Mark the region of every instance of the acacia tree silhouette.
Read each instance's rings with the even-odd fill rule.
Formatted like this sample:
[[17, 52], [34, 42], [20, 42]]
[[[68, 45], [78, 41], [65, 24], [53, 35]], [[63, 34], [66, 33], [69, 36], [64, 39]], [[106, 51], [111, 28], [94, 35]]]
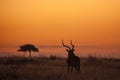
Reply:
[[30, 44], [26, 44], [19, 47], [21, 48], [16, 51], [20, 52], [18, 51], [23, 52], [27, 52], [28, 50], [29, 54], [30, 59], [32, 59], [31, 54], [32, 50], [34, 52], [39, 52], [38, 47], [37, 49], [34, 45]]

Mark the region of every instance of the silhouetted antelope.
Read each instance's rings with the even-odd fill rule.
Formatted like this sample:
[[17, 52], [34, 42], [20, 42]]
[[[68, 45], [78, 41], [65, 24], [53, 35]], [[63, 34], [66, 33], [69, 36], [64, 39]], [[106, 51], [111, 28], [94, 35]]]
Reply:
[[73, 42], [71, 40], [70, 43], [72, 46], [72, 48], [70, 48], [70, 47], [65, 45], [63, 41], [62, 42], [63, 46], [67, 48], [66, 50], [68, 53], [67, 64], [68, 68], [68, 72], [70, 72], [70, 68], [72, 73], [73, 69], [74, 68], [78, 74], [79, 72], [80, 74], [80, 59], [77, 55], [76, 57], [74, 53], [75, 49], [74, 50], [75, 46], [71, 43]]

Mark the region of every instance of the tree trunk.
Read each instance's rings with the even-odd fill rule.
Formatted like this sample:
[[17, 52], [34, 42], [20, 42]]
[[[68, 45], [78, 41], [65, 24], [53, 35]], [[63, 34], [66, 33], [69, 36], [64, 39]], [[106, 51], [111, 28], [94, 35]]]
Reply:
[[31, 61], [32, 60], [31, 51], [29, 51], [29, 55]]
[[23, 52], [24, 58], [25, 56], [25, 52]]

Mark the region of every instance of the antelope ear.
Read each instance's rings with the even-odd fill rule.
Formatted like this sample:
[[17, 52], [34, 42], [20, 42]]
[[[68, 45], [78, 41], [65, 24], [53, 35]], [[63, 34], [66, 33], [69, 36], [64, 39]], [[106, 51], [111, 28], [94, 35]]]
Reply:
[[68, 51], [70, 50], [66, 49], [67, 52], [70, 52]]

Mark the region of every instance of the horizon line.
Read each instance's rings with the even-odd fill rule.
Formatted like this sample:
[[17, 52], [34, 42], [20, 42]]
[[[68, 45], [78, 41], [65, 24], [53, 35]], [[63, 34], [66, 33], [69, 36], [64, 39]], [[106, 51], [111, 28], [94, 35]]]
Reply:
[[[74, 46], [77, 48], [120, 48], [120, 45], [97, 45], [99, 46], [95, 45], [83, 45], [79, 46]], [[40, 45], [42, 46], [37, 46], [35, 47], [42, 48], [63, 48], [63, 46], [61, 45]], [[18, 47], [19, 49], [19, 46], [0, 46], [0, 48], [17, 48]]]

